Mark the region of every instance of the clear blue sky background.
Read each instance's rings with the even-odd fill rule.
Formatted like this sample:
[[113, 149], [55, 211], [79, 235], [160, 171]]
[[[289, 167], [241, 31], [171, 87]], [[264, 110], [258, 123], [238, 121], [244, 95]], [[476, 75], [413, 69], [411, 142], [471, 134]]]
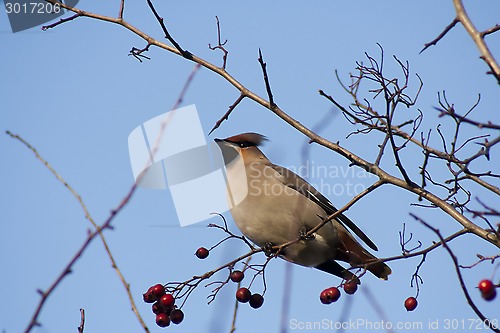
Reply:
[[[323, 1], [314, 3], [291, 1], [240, 3], [223, 1], [158, 3], [157, 8], [173, 35], [184, 48], [216, 64], [221, 64], [221, 53], [208, 50], [207, 44], [216, 42], [215, 15], [221, 20], [223, 38], [228, 40], [228, 71], [248, 88], [265, 97], [265, 90], [257, 56], [260, 47], [265, 57], [276, 102], [293, 117], [313, 128], [329, 113], [333, 116], [320, 133], [367, 158], [374, 158], [379, 137], [344, 139], [353, 128], [316, 91], [322, 88], [347, 105], [349, 100], [335, 80], [335, 68], [348, 83], [348, 74], [354, 71], [355, 61], [364, 59], [364, 51], [378, 58], [377, 41], [386, 49], [388, 75], [397, 75], [390, 55], [409, 61], [412, 70], [420, 74], [425, 84], [418, 105], [426, 117], [421, 130], [433, 129], [438, 122], [450, 124], [445, 118], [437, 119], [437, 92], [445, 90], [459, 113], [465, 113], [481, 92], [482, 102], [472, 117], [478, 120], [500, 122], [497, 85], [462, 26], [457, 26], [437, 45], [418, 55], [424, 43], [433, 39], [455, 17], [451, 1]], [[146, 43], [121, 27], [82, 18], [42, 33], [40, 27], [13, 34], [3, 8], [0, 14], [0, 40], [2, 47], [0, 67], [0, 129], [15, 132], [29, 141], [80, 194], [97, 222], [101, 224], [133, 184], [126, 139], [131, 131], [145, 121], [170, 110], [194, 64], [155, 47], [147, 54], [152, 60], [141, 63], [126, 54], [134, 46], [142, 49]], [[23, 331], [39, 299], [36, 289], [47, 289], [85, 239], [90, 225], [75, 199], [26, 148], [3, 133], [0, 137], [1, 206], [3, 230], [0, 234], [1, 281], [0, 296], [0, 330], [7, 333]], [[148, 305], [141, 302], [141, 294], [153, 283], [183, 280], [222, 264], [246, 249], [235, 241], [221, 246], [203, 262], [192, 256], [198, 246], [211, 246], [221, 239], [222, 233], [204, 227], [208, 222], [180, 229], [169, 192], [139, 189], [129, 204], [113, 222], [114, 230], [105, 232], [112, 251], [135, 296], [138, 307], [152, 332], [160, 332]], [[447, 319], [466, 320], [476, 318], [462, 295], [448, 254], [442, 249], [429, 255], [420, 272], [423, 279], [417, 310], [408, 314], [403, 307], [404, 299], [415, 294], [409, 283], [419, 258], [391, 263], [393, 273], [387, 283], [365, 275], [360, 291], [353, 296], [343, 295], [338, 303], [326, 307], [317, 300], [321, 290], [341, 282], [336, 278], [312, 269], [293, 267], [289, 319], [303, 322], [340, 319], [344, 310], [350, 309], [344, 320], [422, 322], [425, 331], [429, 322], [438, 321], [441, 332]], [[46, 304], [39, 319], [42, 324], [36, 333], [76, 332], [80, 307], [87, 311], [86, 332], [141, 332], [141, 328], [131, 310], [125, 292], [97, 238]], [[402, 224], [427, 246], [436, 237], [409, 217], [408, 212], [419, 214], [447, 234], [459, 229], [457, 223], [439, 212], [409, 206], [418, 198], [389, 185], [362, 200], [347, 213], [378, 245], [382, 257], [400, 254], [398, 234]], [[246, 100], [211, 138], [251, 131], [266, 134], [272, 141], [263, 149], [270, 159], [281, 165], [297, 167], [303, 163], [299, 152], [306, 139], [264, 108]], [[186, 322], [167, 331], [228, 332], [231, 320], [235, 286], [230, 284], [209, 307], [205, 301], [210, 289], [198, 288], [185, 305]], [[285, 263], [277, 259], [268, 266], [266, 302], [259, 311], [241, 305], [237, 325], [238, 332], [277, 332], [280, 326]], [[223, 80], [207, 70], [201, 68], [184, 99], [184, 105], [196, 104], [206, 133], [239, 94]], [[161, 40], [161, 31], [145, 2], [126, 2], [125, 20]], [[500, 1], [465, 1], [469, 13], [480, 30], [499, 23]], [[473, 288], [481, 278], [491, 277], [493, 266], [484, 264], [464, 273], [475, 300], [485, 314], [498, 319], [498, 300], [487, 305]], [[499, 251], [470, 236], [451, 243], [463, 264], [475, 262], [475, 254], [492, 255]], [[347, 160], [315, 145], [309, 151], [312, 163], [349, 171]], [[355, 170], [347, 176], [309, 179], [313, 182], [369, 185], [375, 178], [365, 178]], [[115, 16], [120, 2], [95, 3], [83, 0], [78, 4], [82, 9]], [[422, 158], [417, 148], [402, 154], [412, 176], [417, 177]], [[339, 207], [353, 196], [345, 193], [324, 193]], [[486, 38], [494, 54], [500, 58], [499, 33]], [[498, 207], [499, 199], [484, 192], [475, 192], [489, 204]], [[369, 301], [368, 291], [383, 310], [382, 318]], [[464, 138], [484, 132], [464, 130]], [[259, 293], [263, 287], [257, 282], [252, 289]], [[384, 166], [393, 171], [389, 155]], [[253, 263], [263, 262], [264, 257], [257, 257]], [[436, 132], [433, 144], [439, 148]], [[492, 166], [500, 162], [493, 155]], [[289, 332], [301, 332], [287, 325]], [[447, 176], [436, 169], [437, 177]]]

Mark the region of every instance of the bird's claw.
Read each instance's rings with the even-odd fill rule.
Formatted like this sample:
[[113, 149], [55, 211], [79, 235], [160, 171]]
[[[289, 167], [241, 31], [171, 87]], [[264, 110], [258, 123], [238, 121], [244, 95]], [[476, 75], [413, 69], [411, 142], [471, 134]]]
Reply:
[[266, 243], [263, 248], [263, 250], [266, 256], [269, 257], [274, 256], [276, 252], [273, 248], [275, 246], [271, 243]]
[[309, 230], [308, 228], [304, 226], [299, 232], [299, 238], [302, 240], [311, 240], [315, 239], [315, 235], [314, 234], [308, 235]]

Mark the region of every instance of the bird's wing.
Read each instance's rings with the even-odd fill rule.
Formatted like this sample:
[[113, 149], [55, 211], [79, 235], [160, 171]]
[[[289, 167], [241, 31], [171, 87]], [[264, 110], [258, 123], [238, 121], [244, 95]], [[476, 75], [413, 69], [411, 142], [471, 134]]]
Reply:
[[[269, 166], [279, 173], [281, 177], [279, 180], [285, 185], [295, 190], [317, 204], [324, 209], [326, 213], [330, 215], [338, 211], [337, 210], [330, 201], [305, 180], [293, 172], [281, 166], [270, 164]], [[377, 246], [371, 241], [367, 235], [352, 222], [349, 218], [342, 214], [340, 214], [335, 218], [351, 230], [372, 249], [376, 251], [378, 250]]]

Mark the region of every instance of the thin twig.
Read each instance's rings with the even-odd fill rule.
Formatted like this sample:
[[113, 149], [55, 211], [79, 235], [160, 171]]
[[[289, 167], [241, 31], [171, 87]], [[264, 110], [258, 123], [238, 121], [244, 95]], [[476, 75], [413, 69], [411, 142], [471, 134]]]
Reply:
[[482, 32], [481, 33], [481, 34], [483, 37], [487, 35], [491, 34], [495, 32], [500, 31], [500, 25], [498, 24], [496, 24], [496, 25]]
[[266, 70], [267, 65], [264, 61], [262, 55], [261, 49], [259, 47], [259, 56], [258, 60], [261, 66], [262, 71], [266, 89], [268, 95], [269, 101], [269, 106], [268, 106], [271, 110], [275, 108], [277, 106], [274, 102], [272, 91], [270, 85], [268, 76], [267, 69]]
[[223, 64], [221, 68], [225, 70], [226, 69], [228, 52], [226, 48], [224, 47], [228, 40], [227, 39], [223, 42], [221, 42], [221, 33], [220, 24], [218, 16], [214, 16], [216, 17], [217, 33], [217, 39], [218, 43], [217, 45], [212, 47], [210, 42], [208, 46], [210, 50], [214, 50], [219, 49], [223, 52], [222, 60], [223, 58]]
[[160, 17], [151, 1], [152, 0], [147, 0], [147, 2], [156, 19], [157, 19], [165, 35], [165, 38], [169, 40], [171, 44], [175, 47], [182, 56], [188, 59], [192, 59], [192, 56], [190, 52], [181, 48], [181, 47], [177, 42], [177, 41], [173, 39], [169, 32], [164, 23], [164, 18]]
[[146, 58], [144, 59], [150, 60], [151, 58], [143, 54], [145, 52], [149, 51], [151, 44], [148, 43], [144, 48], [140, 49], [134, 47], [133, 46], [128, 55], [130, 56], [130, 55], [137, 59], [138, 61], [142, 63], [144, 61], [140, 58]]
[[456, 17], [449, 25], [445, 27], [445, 28], [435, 39], [428, 43], [424, 44], [424, 47], [419, 53], [425, 52], [424, 51], [431, 46], [435, 45], [452, 29], [459, 21]]
[[[235, 299], [234, 308], [231, 324], [231, 328], [229, 332], [232, 333], [236, 331], [236, 325], [237, 315], [240, 301], [236, 300]], [[244, 263], [246, 267], [248, 265], [252, 258], [251, 256], [249, 257], [248, 257]], [[242, 281], [238, 282], [237, 286], [238, 290], [241, 286], [241, 282]]]
[[47, 25], [42, 26], [41, 30], [45, 31], [47, 30], [55, 27], [66, 22], [71, 21], [77, 18], [78, 17], [82, 16], [82, 14], [81, 12], [77, 12], [77, 13], [69, 17], [60, 19], [60, 20], [54, 23]]
[[119, 13], [118, 17], [119, 19], [123, 19], [123, 16], [125, 4], [125, 0], [121, 0], [120, 3]]
[[492, 264], [496, 262], [494, 261], [499, 258], [500, 258], [500, 254], [499, 254], [492, 256], [484, 256], [480, 254], [475, 255], [477, 256], [479, 260], [476, 262], [470, 265], [460, 265], [459, 264], [460, 268], [470, 269], [474, 267], [483, 262], [488, 261]]
[[416, 269], [412, 276], [410, 285], [412, 288], [414, 283], [415, 283], [416, 289], [416, 293], [415, 298], [419, 298], [418, 297], [420, 290], [420, 284], [423, 284], [424, 282], [422, 278], [419, 273], [420, 269], [424, 263], [426, 259], [427, 253], [424, 253], [422, 256], [421, 260], [417, 266], [416, 265]]
[[213, 128], [212, 128], [208, 134], [209, 135], [221, 125], [223, 121], [228, 120], [228, 119], [230, 115], [236, 107], [246, 96], [244, 93], [241, 93], [240, 95], [233, 104], [229, 106], [228, 110], [226, 112], [216, 123]]
[[82, 333], [84, 332], [85, 316], [85, 311], [82, 307], [80, 310], [81, 317], [80, 324], [78, 327], [78, 333]]

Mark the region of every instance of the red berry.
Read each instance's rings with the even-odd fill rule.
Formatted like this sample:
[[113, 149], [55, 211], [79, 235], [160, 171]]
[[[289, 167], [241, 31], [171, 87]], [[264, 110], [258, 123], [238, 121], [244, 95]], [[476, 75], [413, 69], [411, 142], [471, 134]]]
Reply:
[[158, 303], [160, 302], [155, 302], [152, 306], [152, 311], [154, 314], [158, 314], [162, 312], [162, 308], [160, 304]]
[[179, 309], [175, 309], [171, 311], [170, 316], [171, 321], [175, 324], [179, 324], [183, 321], [184, 317], [184, 313]]
[[144, 302], [149, 303], [154, 303], [156, 300], [156, 298], [153, 293], [152, 290], [153, 287], [150, 287], [147, 292], [143, 294], [143, 298]]
[[485, 300], [489, 301], [493, 300], [496, 296], [497, 292], [496, 294], [496, 289], [494, 289], [489, 293], [482, 293], [483, 300], [484, 298]]
[[203, 259], [207, 258], [209, 254], [209, 250], [203, 247], [199, 247], [195, 254], [199, 259]]
[[170, 319], [168, 315], [164, 313], [158, 313], [156, 317], [156, 324], [161, 327], [166, 327], [170, 325]]
[[331, 304], [332, 302], [336, 302], [340, 297], [340, 292], [338, 288], [336, 287], [331, 287], [326, 289], [325, 289], [321, 292], [320, 297], [320, 301], [324, 304]]
[[348, 282], [343, 285], [344, 291], [348, 294], [352, 295], [353, 294], [357, 291], [358, 285], [356, 282], [352, 281], [351, 281], [349, 282]]
[[165, 309], [167, 309], [173, 307], [175, 300], [172, 294], [165, 294], [158, 301], [161, 306]]
[[417, 307], [418, 303], [416, 298], [414, 297], [408, 297], [405, 301], [404, 305], [407, 311], [413, 311]]
[[162, 284], [157, 284], [151, 287], [151, 291], [156, 298], [158, 299], [165, 294], [165, 290]]
[[250, 306], [255, 309], [259, 308], [263, 305], [264, 299], [262, 295], [256, 293], [256, 294], [251, 295], [249, 302]]
[[244, 278], [244, 273], [238, 270], [234, 270], [230, 275], [230, 277], [231, 281], [236, 282], [241, 282]]
[[242, 303], [245, 303], [249, 301], [251, 297], [251, 293], [248, 288], [242, 287], [237, 290], [236, 295], [237, 300]]
[[480, 281], [478, 287], [481, 292], [482, 298], [488, 301], [489, 301], [493, 300], [496, 296], [496, 288], [492, 281], [487, 279], [483, 279], [485, 280]]
[[495, 288], [495, 287], [491, 280], [485, 279], [480, 281], [478, 287], [482, 294], [488, 294], [492, 292]]

